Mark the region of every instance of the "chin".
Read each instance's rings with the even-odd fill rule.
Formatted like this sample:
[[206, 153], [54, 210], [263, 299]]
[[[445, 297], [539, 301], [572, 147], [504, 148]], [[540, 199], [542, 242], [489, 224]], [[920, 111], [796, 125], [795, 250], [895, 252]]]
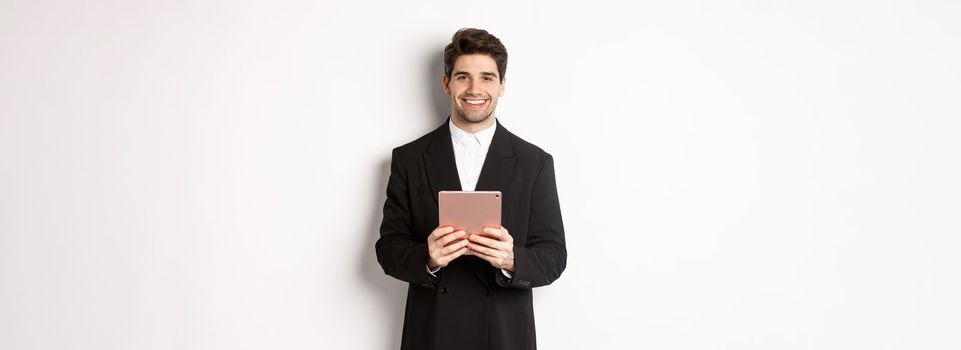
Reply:
[[490, 111], [485, 111], [478, 113], [474, 114], [472, 113], [468, 113], [464, 111], [459, 111], [458, 115], [459, 115], [460, 119], [466, 122], [474, 124], [486, 122], [494, 114]]
[[485, 114], [483, 115], [476, 116], [466, 115], [462, 115], [462, 119], [467, 122], [475, 124], [482, 123], [489, 119], [490, 118], [492, 114]]

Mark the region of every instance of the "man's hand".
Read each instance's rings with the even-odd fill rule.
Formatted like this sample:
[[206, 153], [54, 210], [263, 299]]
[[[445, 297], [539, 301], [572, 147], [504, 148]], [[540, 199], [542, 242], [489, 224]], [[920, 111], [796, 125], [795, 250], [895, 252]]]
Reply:
[[[468, 241], [464, 239], [467, 233], [463, 230], [455, 231], [451, 226], [437, 227], [427, 238], [428, 250], [429, 255], [427, 265], [431, 270], [441, 267], [447, 266], [451, 261], [464, 254], [467, 250]], [[460, 241], [452, 244], [451, 242], [460, 239]]]
[[514, 272], [514, 244], [513, 239], [508, 230], [502, 227], [485, 227], [482, 234], [472, 234], [469, 238], [470, 243], [468, 247], [472, 252], [472, 254], [489, 262], [496, 268], [504, 269], [512, 273]]

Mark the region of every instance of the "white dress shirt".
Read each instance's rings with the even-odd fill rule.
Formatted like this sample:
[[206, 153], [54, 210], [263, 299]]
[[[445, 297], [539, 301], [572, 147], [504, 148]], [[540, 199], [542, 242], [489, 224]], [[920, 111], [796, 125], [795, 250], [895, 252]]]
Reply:
[[460, 129], [450, 120], [449, 125], [457, 171], [461, 182], [462, 191], [475, 191], [477, 182], [496, 129], [496, 122], [490, 127], [476, 133], [472, 134]]
[[[497, 126], [496, 119], [494, 124], [488, 128], [472, 134], [465, 131], [456, 126], [450, 119], [449, 125], [456, 166], [461, 185], [463, 191], [474, 191]], [[505, 269], [501, 269], [504, 275], [511, 279], [512, 274]], [[436, 277], [435, 273], [441, 268], [439, 267], [432, 271], [428, 268], [428, 272], [433, 276]]]

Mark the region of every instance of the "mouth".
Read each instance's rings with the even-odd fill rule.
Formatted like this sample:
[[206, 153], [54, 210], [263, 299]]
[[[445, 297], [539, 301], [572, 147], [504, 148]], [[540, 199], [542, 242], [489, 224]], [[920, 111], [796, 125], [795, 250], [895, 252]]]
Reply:
[[474, 99], [462, 98], [461, 100], [466, 107], [472, 109], [481, 109], [486, 108], [489, 102], [489, 99]]

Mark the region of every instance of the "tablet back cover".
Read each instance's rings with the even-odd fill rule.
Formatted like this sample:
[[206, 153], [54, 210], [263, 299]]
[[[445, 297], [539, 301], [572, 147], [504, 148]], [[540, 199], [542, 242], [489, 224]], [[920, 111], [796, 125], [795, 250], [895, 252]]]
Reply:
[[463, 229], [469, 234], [482, 233], [485, 226], [501, 227], [501, 192], [497, 191], [441, 191], [438, 196], [439, 204], [439, 226], [453, 226], [456, 230]]

